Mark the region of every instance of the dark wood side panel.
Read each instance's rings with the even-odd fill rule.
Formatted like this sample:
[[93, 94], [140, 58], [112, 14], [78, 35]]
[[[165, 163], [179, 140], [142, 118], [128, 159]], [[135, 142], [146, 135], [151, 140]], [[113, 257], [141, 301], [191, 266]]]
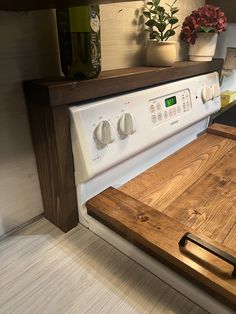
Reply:
[[44, 208], [45, 217], [57, 226], [63, 231], [67, 232], [78, 224], [78, 217], [76, 193], [75, 186], [73, 168], [73, 164], [69, 126], [68, 107], [67, 105], [57, 107], [52, 109], [48, 106], [42, 107], [28, 101], [28, 109], [31, 128], [37, 163]]
[[208, 4], [212, 4], [220, 7], [225, 13], [227, 17], [229, 22], [231, 23], [235, 23], [236, 21], [236, 13], [235, 15], [236, 9], [236, 4], [235, 0], [207, 0], [206, 3]]
[[226, 302], [236, 305], [236, 280], [231, 277], [233, 267], [203, 250], [187, 244], [187, 250], [181, 250], [178, 245], [179, 241], [186, 232], [191, 232], [228, 253], [235, 256], [233, 251], [203, 236], [179, 223], [164, 214], [163, 214], [127, 195], [113, 188], [109, 188], [87, 202], [88, 214], [100, 221], [135, 245], [157, 258], [165, 261], [174, 268], [181, 270], [187, 276], [207, 288], [208, 292], [215, 296], [220, 295], [224, 297]]
[[215, 123], [208, 127], [207, 132], [210, 133], [224, 137], [229, 138], [235, 140], [236, 140], [236, 127], [234, 127], [226, 125]]

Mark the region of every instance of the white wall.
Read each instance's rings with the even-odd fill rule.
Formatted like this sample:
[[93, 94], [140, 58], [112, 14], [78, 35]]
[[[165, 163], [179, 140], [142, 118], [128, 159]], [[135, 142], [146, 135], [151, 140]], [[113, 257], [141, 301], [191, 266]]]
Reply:
[[[227, 47], [235, 47], [236, 49], [236, 35], [235, 37], [236, 31], [236, 23], [230, 23], [229, 25], [228, 23], [227, 31], [219, 35], [217, 45], [215, 56], [215, 57], [220, 58], [224, 58], [226, 57]], [[231, 71], [227, 71], [227, 72], [223, 79], [221, 89], [222, 91], [229, 90], [236, 91], [236, 69]]]
[[215, 57], [220, 58], [225, 58], [227, 49], [227, 47], [236, 47], [236, 35], [235, 37], [236, 31], [236, 23], [230, 23], [229, 25], [228, 23], [227, 31], [219, 35], [217, 45]]
[[41, 213], [43, 210], [39, 185], [35, 161], [27, 117], [25, 101], [22, 88], [22, 81], [25, 80], [38, 78], [58, 73], [58, 59], [55, 53], [57, 49], [55, 37], [55, 26], [51, 11], [42, 11], [33, 13], [15, 12], [0, 12], [0, 113], [0, 235], [20, 224]]

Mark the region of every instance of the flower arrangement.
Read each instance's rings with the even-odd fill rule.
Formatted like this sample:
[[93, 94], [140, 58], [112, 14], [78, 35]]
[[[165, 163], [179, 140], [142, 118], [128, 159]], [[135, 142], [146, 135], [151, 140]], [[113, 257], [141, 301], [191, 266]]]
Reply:
[[175, 35], [175, 29], [179, 26], [176, 26], [178, 19], [175, 15], [179, 10], [175, 5], [178, 0], [174, 0], [174, 1], [171, 5], [166, 3], [169, 8], [167, 9], [160, 5], [160, 0], [148, 0], [143, 13], [147, 20], [145, 24], [148, 28], [144, 30], [149, 33], [151, 39], [155, 39], [158, 41], [167, 41], [170, 37]]
[[201, 32], [208, 33], [221, 33], [226, 31], [227, 23], [227, 19], [223, 11], [219, 7], [211, 5], [206, 5], [196, 10], [192, 11], [190, 15], [186, 17], [183, 23], [182, 28], [180, 35], [180, 38], [184, 41], [189, 44], [195, 44], [197, 38], [197, 34]]

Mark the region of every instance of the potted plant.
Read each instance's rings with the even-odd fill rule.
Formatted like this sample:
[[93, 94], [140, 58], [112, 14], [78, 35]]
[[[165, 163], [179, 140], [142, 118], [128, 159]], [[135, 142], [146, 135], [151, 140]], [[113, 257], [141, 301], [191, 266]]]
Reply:
[[152, 66], [171, 66], [176, 60], [176, 41], [169, 41], [169, 38], [175, 35], [175, 30], [177, 27], [178, 19], [175, 15], [179, 10], [175, 5], [177, 1], [176, 0], [171, 4], [165, 4], [168, 6], [168, 10], [160, 5], [160, 0], [149, 0], [146, 5], [143, 14], [146, 19], [145, 25], [148, 27], [144, 30], [149, 33], [149, 39], [147, 49], [147, 65]]
[[191, 61], [211, 61], [215, 53], [216, 46], [218, 35], [226, 30], [227, 24], [227, 19], [223, 11], [219, 7], [211, 5], [206, 5], [196, 10], [192, 11], [190, 15], [186, 17], [183, 23], [182, 28], [180, 35], [181, 39], [190, 45], [189, 48], [189, 57]]

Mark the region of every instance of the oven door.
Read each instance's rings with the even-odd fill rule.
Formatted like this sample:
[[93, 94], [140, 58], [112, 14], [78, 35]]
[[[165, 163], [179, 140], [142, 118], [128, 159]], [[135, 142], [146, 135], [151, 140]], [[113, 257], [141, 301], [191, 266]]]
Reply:
[[200, 287], [209, 295], [221, 300], [235, 310], [236, 306], [236, 170], [236, 128], [218, 125], [210, 127], [209, 132], [128, 182], [119, 188], [111, 187], [89, 200], [86, 205], [88, 214], [148, 254]]

